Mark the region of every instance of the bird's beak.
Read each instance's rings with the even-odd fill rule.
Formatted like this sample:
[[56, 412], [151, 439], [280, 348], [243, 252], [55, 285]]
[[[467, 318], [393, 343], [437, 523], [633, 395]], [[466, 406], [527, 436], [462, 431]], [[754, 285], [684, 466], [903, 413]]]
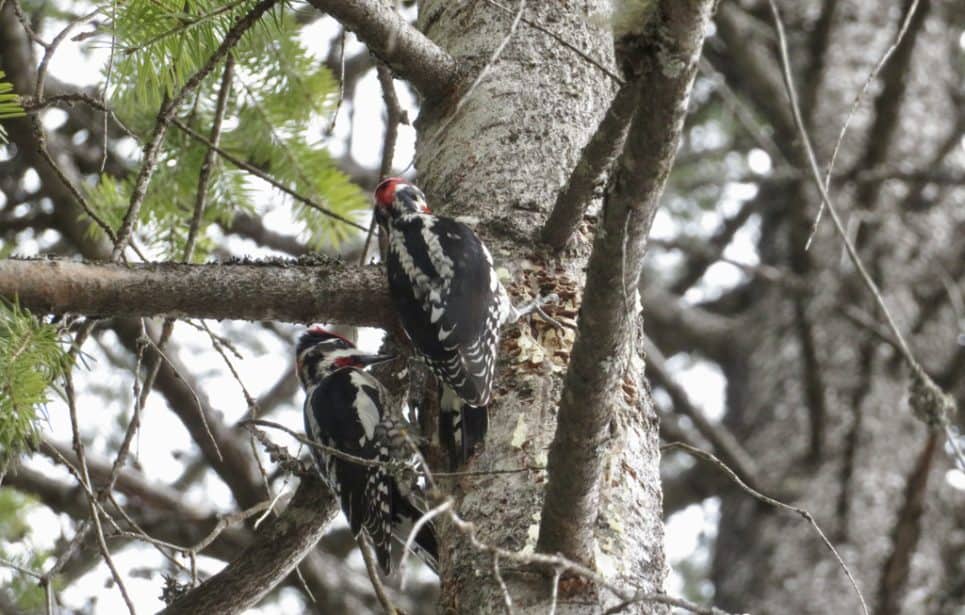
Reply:
[[356, 358], [363, 367], [367, 367], [392, 360], [396, 358], [396, 355], [392, 354], [386, 354], [384, 355], [360, 355]]

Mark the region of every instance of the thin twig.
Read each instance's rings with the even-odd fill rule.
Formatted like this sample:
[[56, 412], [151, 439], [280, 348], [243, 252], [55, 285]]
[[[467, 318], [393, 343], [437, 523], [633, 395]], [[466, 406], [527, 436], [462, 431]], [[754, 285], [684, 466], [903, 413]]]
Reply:
[[[208, 191], [208, 184], [214, 163], [215, 150], [210, 147], [206, 150], [199, 174], [195, 206], [183, 252], [182, 261], [186, 263], [190, 262], [199, 228], [206, 208]], [[234, 56], [229, 53], [226, 58], [209, 139], [215, 147], [219, 144], [222, 125], [231, 91], [234, 65]]]
[[334, 134], [338, 115], [344, 100], [345, 61], [345, 49], [346, 43], [347, 31], [343, 26], [338, 37], [340, 48], [338, 60], [339, 68], [338, 85], [339, 83], [336, 102], [329, 125], [325, 133], [328, 136]]
[[6, 566], [13, 569], [22, 574], [27, 575], [41, 581], [44, 579], [43, 575], [4, 558], [0, 557], [0, 565]]
[[[919, 5], [919, 0], [913, 0], [905, 18], [895, 39], [869, 74], [860, 90], [853, 100], [845, 121], [840, 131], [832, 151], [825, 175], [825, 190], [829, 190], [832, 174], [837, 157], [847, 131], [853, 118], [861, 104], [864, 97], [872, 83], [884, 66], [900, 45], [911, 23], [913, 17]], [[824, 200], [822, 200], [804, 249], [808, 251], [816, 235], [825, 206]]]
[[[253, 524], [253, 528], [257, 530], [261, 524], [270, 516], [281, 497], [288, 491], [284, 487], [278, 490], [267, 506], [264, 511]], [[254, 437], [250, 435], [250, 440], [254, 443]], [[286, 473], [285, 485], [287, 485], [288, 477]]]
[[[220, 462], [224, 459], [217, 441], [211, 430], [200, 399], [196, 391], [189, 386], [187, 388], [193, 399], [206, 434]], [[155, 343], [149, 336], [145, 336], [146, 341], [160, 357], [167, 363], [178, 379], [187, 385], [188, 380], [183, 376], [172, 361], [170, 360], [162, 349], [159, 343]], [[147, 390], [145, 381], [145, 391], [142, 391], [142, 396], [146, 395]]]
[[482, 542], [477, 536], [475, 524], [466, 521], [450, 508], [448, 514], [456, 530], [465, 536], [473, 547], [480, 551], [492, 554], [498, 554], [500, 558], [509, 560], [520, 564], [547, 567], [580, 576], [608, 590], [616, 596], [629, 604], [635, 602], [650, 602], [683, 608], [699, 615], [728, 615], [725, 611], [712, 607], [705, 607], [680, 599], [661, 594], [638, 591], [629, 591], [609, 581], [591, 569], [560, 555], [552, 555], [541, 553], [526, 553], [519, 551], [511, 551]]
[[30, 24], [30, 20], [26, 17], [20, 4], [19, 0], [11, 0], [12, 7], [17, 18], [20, 22], [24, 30], [32, 41], [46, 50], [50, 45], [44, 41], [33, 29]]
[[[507, 615], [514, 615], [513, 601], [508, 588], [501, 574], [499, 563], [499, 553], [493, 553], [492, 558], [492, 566], [493, 574], [501, 590], [504, 604], [506, 609]], [[555, 607], [555, 604], [551, 606]]]
[[42, 100], [44, 93], [47, 70], [51, 59], [56, 50], [73, 28], [77, 26], [80, 22], [84, 21], [99, 13], [99, 9], [78, 17], [69, 22], [54, 38], [49, 44], [45, 46], [45, 52], [37, 71], [34, 92], [35, 99]]
[[551, 602], [549, 610], [549, 615], [555, 615], [558, 601], [558, 596], [559, 584], [562, 572], [561, 568], [556, 568], [554, 571], [554, 575], [551, 581]]
[[379, 575], [378, 567], [374, 553], [367, 534], [363, 531], [358, 537], [358, 544], [368, 575], [377, 598], [387, 615], [396, 615], [398, 611], [391, 602], [387, 594], [386, 589]]
[[101, 96], [104, 105], [102, 129], [103, 131], [102, 156], [99, 171], [102, 175], [105, 170], [109, 152], [108, 147], [108, 122], [109, 112], [107, 108], [107, 98], [114, 67], [114, 56], [116, 48], [117, 38], [117, 0], [112, 0], [111, 9], [111, 40], [109, 56], [106, 71], [105, 81]]
[[[258, 402], [249, 392], [231, 360], [224, 351], [223, 343], [202, 320], [201, 326], [202, 330], [207, 333], [214, 349], [222, 358], [232, 376], [239, 386], [245, 399], [248, 410], [248, 419], [256, 419], [258, 414]], [[263, 482], [267, 495], [272, 498], [272, 491], [269, 477], [256, 448], [254, 434], [249, 432], [249, 444]], [[273, 504], [279, 498], [280, 494], [274, 497]], [[232, 348], [233, 352], [238, 356], [238, 351]]]
[[451, 498], [448, 498], [440, 504], [424, 513], [413, 525], [405, 542], [399, 568], [400, 586], [400, 590], [405, 590], [406, 580], [405, 571], [409, 554], [413, 549], [416, 537], [421, 529], [436, 517], [446, 512], [450, 511], [454, 503]]
[[[97, 506], [97, 498], [93, 493], [93, 487], [88, 467], [83, 443], [80, 436], [78, 415], [72, 374], [72, 370], [68, 369], [64, 375], [64, 391], [68, 406], [73, 438], [73, 446], [80, 466], [78, 478], [88, 498], [89, 512], [95, 528], [98, 546], [114, 580], [131, 615], [135, 615], [136, 611], [122, 579], [114, 563], [105, 539]], [[74, 342], [69, 353], [68, 365], [72, 365], [84, 342], [87, 338], [96, 321], [89, 318], [82, 326], [75, 337]]]
[[681, 442], [674, 442], [661, 446], [661, 451], [678, 449], [686, 451], [693, 456], [713, 464], [725, 474], [743, 490], [759, 501], [777, 508], [789, 511], [801, 516], [810, 524], [832, 554], [847, 577], [858, 598], [864, 615], [869, 613], [867, 605], [855, 578], [843, 559], [816, 522], [813, 516], [805, 509], [786, 504], [759, 492], [748, 485], [732, 470], [723, 462], [712, 454], [688, 444]]
[[180, 549], [185, 552], [189, 551], [199, 555], [202, 552], [225, 530], [236, 523], [244, 521], [258, 513], [270, 507], [270, 502], [266, 500], [258, 503], [244, 510], [228, 514], [221, 517], [215, 527], [200, 541], [195, 545], [189, 549]]
[[104, 219], [100, 217], [80, 191], [53, 158], [47, 147], [46, 133], [40, 118], [36, 115], [31, 115], [31, 121], [37, 145], [37, 149], [41, 156], [47, 163], [83, 210], [87, 216], [97, 224], [112, 241], [116, 241], [116, 235]]
[[[381, 180], [391, 175], [398, 133], [398, 124], [403, 123], [408, 124], [408, 119], [401, 108], [394, 85], [394, 78], [388, 66], [380, 62], [376, 65], [377, 75], [381, 88], [386, 109], [386, 123], [379, 174], [379, 179]], [[374, 215], [370, 221], [365, 241], [363, 245], [359, 259], [359, 265], [364, 265], [376, 224]]]
[[[144, 406], [141, 402], [143, 391], [139, 375], [146, 345], [144, 341], [147, 337], [143, 318], [139, 320], [141, 332], [136, 344], [137, 348], [136, 363], [134, 369], [133, 395], [134, 407], [131, 419], [126, 430], [111, 470], [107, 483], [100, 492], [110, 494], [122, 468], [131, 444], [140, 424], [140, 414]], [[150, 388], [154, 382], [145, 380], [144, 386]]]
[[301, 443], [315, 449], [337, 458], [366, 467], [380, 467], [385, 466], [388, 464], [371, 459], [367, 459], [348, 454], [334, 448], [323, 445], [307, 438], [285, 426], [272, 421], [249, 419], [238, 423], [238, 427], [246, 427], [257, 426], [273, 428], [283, 431]]

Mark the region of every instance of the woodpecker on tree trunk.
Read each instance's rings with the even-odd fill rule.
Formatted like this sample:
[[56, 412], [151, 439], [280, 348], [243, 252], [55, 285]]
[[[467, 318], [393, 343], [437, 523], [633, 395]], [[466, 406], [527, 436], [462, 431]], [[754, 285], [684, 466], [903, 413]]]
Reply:
[[386, 267], [391, 296], [402, 325], [414, 347], [440, 382], [440, 440], [449, 450], [451, 466], [462, 465], [484, 441], [488, 424], [486, 408], [492, 397], [495, 363], [501, 325], [516, 314], [506, 291], [498, 279], [490, 253], [471, 228], [453, 219], [432, 214], [421, 190], [401, 178], [390, 178], [381, 182], [375, 192], [375, 218], [387, 236]]
[[[412, 525], [424, 514], [425, 505], [416, 481], [418, 474], [411, 427], [403, 418], [391, 412], [387, 403], [388, 396], [380, 382], [364, 370], [368, 366], [392, 359], [392, 355], [372, 355], [361, 352], [347, 339], [314, 326], [301, 336], [296, 347], [297, 374], [306, 393], [304, 408], [305, 432], [311, 440], [349, 455], [378, 462], [378, 466], [363, 465], [313, 448], [312, 454], [322, 478], [337, 497], [354, 535], [358, 540], [363, 529], [373, 544], [380, 566], [386, 575], [392, 571], [391, 545], [393, 538], [404, 545]], [[435, 530], [430, 521], [416, 534], [417, 551], [434, 571], [437, 567], [438, 550]]]

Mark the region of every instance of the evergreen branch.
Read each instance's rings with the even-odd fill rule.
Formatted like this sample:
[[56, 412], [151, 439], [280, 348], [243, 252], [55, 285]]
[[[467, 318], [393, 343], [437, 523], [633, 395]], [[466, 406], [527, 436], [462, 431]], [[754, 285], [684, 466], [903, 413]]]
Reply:
[[256, 167], [244, 161], [211, 142], [211, 141], [176, 118], [171, 122], [195, 140], [205, 145], [236, 166], [259, 178], [304, 204], [331, 218], [363, 231], [368, 230], [364, 226], [324, 207], [313, 200], [300, 194]]
[[[25, 110], [21, 105], [20, 97], [13, 92], [14, 87], [11, 83], [4, 81], [5, 75], [4, 71], [0, 70], [0, 119], [5, 119], [21, 117], [25, 114]], [[1, 124], [0, 127], [0, 144], [6, 143], [6, 134]]]
[[174, 35], [183, 33], [213, 18], [224, 14], [239, 6], [249, 0], [235, 0], [196, 17], [191, 16], [183, 13], [179, 17], [181, 24], [156, 35], [143, 42], [135, 46], [127, 46], [121, 50], [126, 54], [132, 54], [150, 47], [163, 40]]
[[144, 201], [148, 185], [159, 161], [159, 156], [167, 128], [174, 118], [178, 107], [188, 94], [195, 90], [203, 80], [240, 40], [243, 34], [249, 30], [278, 0], [261, 0], [252, 10], [240, 18], [226, 33], [221, 44], [203, 67], [199, 70], [182, 86], [178, 92], [164, 101], [158, 114], [153, 131], [144, 147], [143, 162], [134, 184], [129, 205], [122, 221], [112, 252], [112, 260], [116, 261], [120, 258], [133, 230], [140, 208]]

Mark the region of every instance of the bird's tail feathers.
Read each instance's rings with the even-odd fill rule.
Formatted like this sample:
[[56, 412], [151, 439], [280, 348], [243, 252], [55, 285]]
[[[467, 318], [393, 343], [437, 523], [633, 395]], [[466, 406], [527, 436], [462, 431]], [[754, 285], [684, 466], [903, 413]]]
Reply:
[[442, 385], [440, 395], [440, 438], [442, 445], [449, 450], [450, 470], [455, 470], [464, 465], [483, 444], [488, 428], [487, 408], [483, 406], [474, 406], [467, 404], [458, 397], [450, 387]]
[[[421, 526], [415, 536], [413, 550], [426, 564], [434, 572], [438, 573], [438, 539], [433, 522], [430, 520]], [[410, 531], [425, 513], [405, 499], [398, 501], [397, 512], [403, 523], [397, 525], [392, 537], [403, 546], [409, 538]]]

